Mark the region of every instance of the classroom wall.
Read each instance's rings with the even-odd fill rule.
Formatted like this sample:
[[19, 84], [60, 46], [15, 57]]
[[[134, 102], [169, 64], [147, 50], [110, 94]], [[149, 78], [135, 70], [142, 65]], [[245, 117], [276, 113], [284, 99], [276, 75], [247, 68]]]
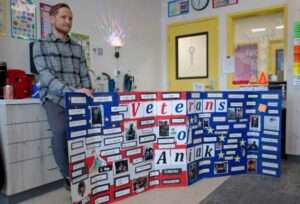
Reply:
[[[91, 67], [96, 73], [107, 72], [113, 76], [117, 69], [121, 71], [121, 75], [129, 71], [134, 75], [138, 90], [160, 90], [162, 79], [160, 65], [161, 65], [160, 44], [160, 32], [161, 4], [161, 0], [100, 0], [90, 0], [86, 1], [80, 0], [46, 0], [44, 1], [35, 1], [53, 4], [60, 2], [67, 2], [71, 7], [74, 14], [74, 19], [72, 32], [86, 34], [90, 36], [91, 46]], [[0, 61], [6, 61], [9, 67], [24, 69], [28, 74], [30, 70], [29, 63], [28, 41], [10, 38], [10, 32], [8, 37], [0, 38]], [[118, 21], [124, 29], [127, 34], [124, 47], [121, 48], [119, 62], [114, 57], [114, 50], [106, 40], [105, 32], [101, 28], [108, 21], [105, 19], [114, 19]], [[103, 48], [103, 57], [92, 52], [93, 48]], [[39, 26], [40, 22], [38, 20], [38, 30]]]
[[[121, 48], [121, 55], [119, 67], [122, 72], [126, 72], [129, 70], [135, 75], [137, 85], [139, 90], [167, 90], [167, 80], [166, 33], [167, 25], [171, 23], [191, 20], [211, 16], [219, 16], [219, 67], [222, 69], [223, 60], [226, 56], [227, 44], [226, 16], [231, 13], [250, 10], [282, 4], [288, 3], [289, 13], [288, 36], [289, 41], [288, 50], [288, 60], [287, 81], [288, 85], [287, 118], [287, 154], [300, 155], [300, 128], [299, 124], [300, 110], [298, 103], [300, 96], [299, 87], [293, 86], [292, 62], [293, 58], [292, 47], [293, 42], [292, 31], [293, 20], [300, 19], [300, 3], [295, 0], [248, 0], [242, 1], [237, 5], [217, 9], [213, 9], [211, 3], [206, 10], [198, 12], [191, 9], [189, 14], [176, 17], [168, 18], [167, 9], [167, 0], [103, 0], [99, 1], [95, 0], [84, 1], [80, 0], [63, 0], [70, 4], [75, 14], [75, 21], [72, 31], [90, 35], [91, 39], [91, 48], [103, 48], [103, 56], [94, 55], [91, 50], [91, 68], [97, 72], [106, 72], [113, 74], [118, 65], [113, 56], [114, 50], [105, 40], [98, 26], [101, 19], [107, 16], [116, 16], [121, 20], [128, 32], [128, 37], [123, 48]], [[12, 39], [10, 37], [0, 38], [0, 61], [7, 61], [9, 67], [22, 68], [29, 73], [29, 64], [28, 41]], [[225, 76], [221, 70], [219, 78], [220, 78], [221, 89], [225, 89], [226, 81]], [[55, 3], [59, 1], [47, 0], [46, 3]]]
[[[227, 29], [226, 16], [229, 14], [244, 11], [257, 9], [277, 5], [288, 4], [288, 44], [287, 75], [286, 77], [287, 81], [287, 118], [286, 125], [287, 123], [286, 138], [286, 154], [300, 156], [300, 128], [299, 124], [300, 112], [299, 101], [300, 95], [299, 86], [293, 86], [293, 72], [292, 68], [293, 58], [293, 22], [296, 20], [300, 20], [300, 2], [295, 0], [251, 0], [239, 1], [240, 4], [216, 9], [212, 9], [212, 2], [207, 9], [198, 12], [191, 9], [189, 14], [170, 18], [168, 18], [167, 4], [168, 0], [164, 0], [162, 3], [162, 23], [161, 27], [162, 31], [162, 64], [164, 79], [163, 87], [167, 90], [167, 77], [166, 36], [167, 36], [166, 31], [168, 25], [177, 22], [189, 21], [195, 19], [199, 19], [210, 16], [219, 16], [219, 43], [220, 41], [219, 49], [219, 68], [222, 70], [227, 51]], [[220, 81], [221, 89], [226, 90], [227, 81], [224, 73], [220, 70]]]
[[287, 153], [293, 155], [300, 155], [300, 124], [299, 120], [300, 116], [300, 108], [299, 104], [300, 94], [300, 86], [294, 86], [293, 79], [294, 81], [293, 68], [293, 47], [294, 41], [293, 30], [293, 26], [295, 21], [300, 21], [300, 1], [294, 0], [288, 0], [288, 12], [289, 10], [288, 19], [288, 58], [287, 81], [287, 122], [286, 120], [287, 126], [287, 146], [286, 144]]
[[[267, 7], [274, 5], [278, 5], [285, 4], [287, 0], [247, 0], [239, 1], [239, 4], [220, 8], [216, 9], [212, 8], [212, 1], [210, 1], [209, 6], [204, 10], [200, 11], [196, 11], [192, 9], [190, 4], [190, 12], [187, 14], [179, 16], [168, 18], [168, 0], [163, 0], [162, 4], [162, 47], [163, 45], [162, 52], [162, 67], [164, 71], [163, 76], [164, 74], [164, 79], [163, 88], [167, 89], [167, 71], [166, 42], [167, 44], [166, 38], [167, 34], [166, 33], [167, 25], [172, 23], [186, 21], [190, 21], [195, 19], [199, 19], [212, 16], [218, 16], [219, 18], [219, 69], [222, 70], [223, 61], [226, 57], [227, 45], [226, 46], [227, 38], [227, 31], [226, 27], [227, 25], [226, 18], [228, 14]], [[227, 84], [225, 75], [221, 70], [219, 73], [220, 83], [220, 87], [222, 90], [226, 90], [226, 84]]]

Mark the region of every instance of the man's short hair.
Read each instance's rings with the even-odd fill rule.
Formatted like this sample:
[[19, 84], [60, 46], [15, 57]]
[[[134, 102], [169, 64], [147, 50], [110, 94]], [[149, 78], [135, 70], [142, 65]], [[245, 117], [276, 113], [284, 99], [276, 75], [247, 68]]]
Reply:
[[68, 4], [64, 3], [60, 3], [53, 5], [50, 10], [49, 13], [50, 16], [54, 16], [58, 13], [59, 9], [63, 8], [67, 8], [71, 10], [70, 6]]

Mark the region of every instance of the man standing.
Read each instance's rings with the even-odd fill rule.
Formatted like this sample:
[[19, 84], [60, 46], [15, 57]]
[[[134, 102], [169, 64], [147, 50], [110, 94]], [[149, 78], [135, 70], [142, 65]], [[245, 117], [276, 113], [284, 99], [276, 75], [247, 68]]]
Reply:
[[50, 21], [52, 28], [52, 32], [47, 36], [45, 40], [36, 42], [33, 48], [33, 56], [35, 65], [38, 72], [41, 85], [40, 98], [46, 111], [50, 127], [53, 133], [52, 144], [53, 151], [56, 162], [67, 184], [69, 184], [68, 179], [68, 161], [66, 139], [66, 133], [65, 128], [66, 122], [64, 106], [64, 94], [67, 92], [77, 92], [86, 94], [88, 96], [92, 97], [91, 82], [86, 64], [85, 56], [82, 47], [71, 39], [68, 34], [71, 30], [73, 17], [71, 9], [68, 4], [59, 3], [51, 7], [50, 13]]

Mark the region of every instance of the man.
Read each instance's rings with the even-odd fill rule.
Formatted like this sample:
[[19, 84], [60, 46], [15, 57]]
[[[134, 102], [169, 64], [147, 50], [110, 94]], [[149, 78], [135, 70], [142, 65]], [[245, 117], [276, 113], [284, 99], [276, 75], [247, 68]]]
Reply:
[[50, 21], [52, 28], [52, 32], [47, 36], [45, 40], [36, 42], [33, 48], [33, 56], [35, 65], [39, 74], [39, 78], [41, 85], [40, 98], [46, 111], [50, 127], [53, 133], [52, 144], [53, 151], [56, 162], [67, 184], [69, 184], [68, 179], [68, 162], [65, 126], [66, 123], [64, 107], [64, 94], [67, 92], [80, 92], [92, 97], [91, 82], [86, 64], [86, 61], [82, 47], [71, 39], [68, 34], [71, 29], [73, 16], [70, 8], [67, 4], [59, 3], [51, 7], [50, 13]]

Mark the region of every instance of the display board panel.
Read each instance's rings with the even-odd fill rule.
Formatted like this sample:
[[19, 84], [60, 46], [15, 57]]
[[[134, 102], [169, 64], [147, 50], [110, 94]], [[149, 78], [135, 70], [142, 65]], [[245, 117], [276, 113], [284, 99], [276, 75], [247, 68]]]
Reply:
[[96, 93], [93, 99], [78, 93], [67, 93], [65, 98], [66, 112], [68, 119], [67, 135], [71, 183], [72, 203], [108, 203], [116, 201], [156, 188], [185, 186], [190, 185], [204, 178], [241, 174], [264, 174], [274, 176], [280, 176], [281, 112], [281, 95], [277, 92], [131, 92], [127, 93]]

